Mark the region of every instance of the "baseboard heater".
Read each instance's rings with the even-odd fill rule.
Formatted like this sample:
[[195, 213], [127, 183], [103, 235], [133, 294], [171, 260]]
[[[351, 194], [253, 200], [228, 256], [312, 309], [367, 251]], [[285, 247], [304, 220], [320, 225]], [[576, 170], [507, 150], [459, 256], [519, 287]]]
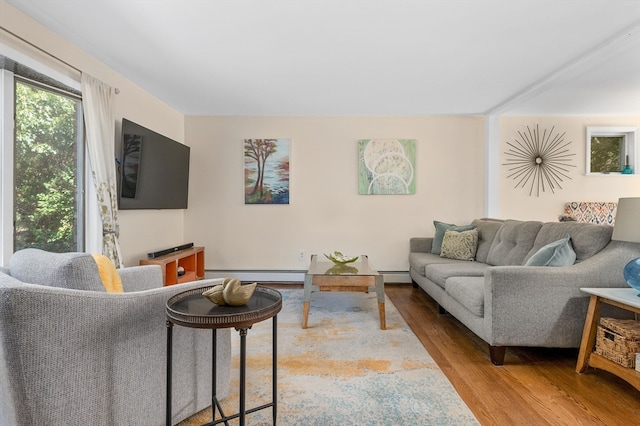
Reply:
[[[209, 279], [216, 278], [226, 278], [224, 277], [236, 278], [244, 282], [282, 283], [300, 284], [304, 282], [304, 277], [305, 271], [285, 270], [278, 271], [274, 270], [205, 270], [205, 278]], [[379, 271], [383, 274], [385, 283], [411, 283], [411, 279], [408, 272], [402, 271]]]

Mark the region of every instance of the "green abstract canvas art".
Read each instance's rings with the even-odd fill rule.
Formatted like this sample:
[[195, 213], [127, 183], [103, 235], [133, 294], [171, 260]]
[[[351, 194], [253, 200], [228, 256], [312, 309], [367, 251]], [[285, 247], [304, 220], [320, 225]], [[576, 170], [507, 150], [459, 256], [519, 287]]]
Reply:
[[398, 195], [415, 194], [415, 140], [409, 139], [364, 139], [358, 141], [358, 180], [359, 194], [368, 195]]

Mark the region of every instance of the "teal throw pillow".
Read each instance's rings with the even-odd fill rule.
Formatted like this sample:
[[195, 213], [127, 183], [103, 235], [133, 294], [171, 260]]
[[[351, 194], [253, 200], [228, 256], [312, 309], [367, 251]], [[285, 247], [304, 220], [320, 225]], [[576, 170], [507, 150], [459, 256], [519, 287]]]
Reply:
[[435, 234], [433, 239], [431, 253], [434, 254], [441, 254], [442, 240], [443, 242], [444, 235], [447, 230], [458, 231], [458, 232], [470, 230], [475, 229], [477, 225], [468, 225], [460, 226], [446, 223], [438, 221], [433, 221], [435, 228]]
[[564, 238], [546, 245], [537, 251], [525, 264], [525, 266], [565, 266], [574, 265], [576, 258], [576, 254], [571, 244], [570, 235]]

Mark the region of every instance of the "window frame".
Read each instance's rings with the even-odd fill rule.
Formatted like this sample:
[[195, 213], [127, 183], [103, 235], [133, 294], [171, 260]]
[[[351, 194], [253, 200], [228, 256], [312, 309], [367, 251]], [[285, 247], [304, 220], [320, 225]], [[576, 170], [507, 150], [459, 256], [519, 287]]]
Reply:
[[586, 127], [586, 162], [585, 175], [590, 176], [626, 176], [621, 171], [604, 173], [599, 171], [591, 171], [591, 142], [593, 137], [601, 136], [608, 137], [624, 137], [621, 155], [621, 160], [629, 155], [629, 164], [634, 172], [630, 175], [635, 175], [639, 173], [638, 168], [639, 163], [638, 158], [638, 127], [630, 127], [614, 126], [610, 127]]
[[[84, 120], [82, 102], [81, 96], [55, 88], [41, 82], [13, 74], [14, 85], [14, 101], [12, 106], [15, 107], [15, 96], [16, 86], [20, 84], [29, 86], [39, 90], [47, 91], [56, 95], [65, 97], [74, 101], [77, 106], [75, 117], [76, 115], [76, 144], [75, 148], [77, 161], [77, 168], [75, 169], [76, 189], [77, 195], [75, 204], [75, 208], [78, 213], [76, 220], [76, 224], [78, 240], [73, 251], [84, 251], [86, 246], [85, 227], [86, 207], [85, 196], [86, 180], [88, 163], [85, 158], [87, 154], [84, 131]], [[14, 153], [14, 161], [11, 162], [13, 166], [15, 163], [15, 131], [11, 140]], [[13, 200], [14, 203], [12, 211], [14, 214], [13, 222], [15, 227], [15, 190]], [[12, 247], [15, 251], [15, 234]]]
[[[6, 69], [0, 69], [0, 168], [2, 172], [0, 176], [0, 266], [7, 266], [14, 251], [13, 241], [14, 223], [14, 174], [13, 176], [15, 125], [14, 121], [15, 109], [15, 80], [13, 71]], [[78, 226], [81, 227], [83, 251], [102, 253], [102, 243], [101, 222], [97, 202], [89, 202], [97, 199], [93, 185], [90, 163], [86, 150], [86, 142], [84, 132], [84, 124], [79, 123], [78, 136], [81, 144], [78, 148], [84, 150], [84, 173], [78, 180], [78, 187], [83, 199], [83, 217], [78, 219]], [[50, 67], [4, 45], [0, 44], [0, 55], [4, 55], [42, 74], [74, 89], [80, 91], [81, 87], [80, 81], [72, 79]], [[82, 115], [82, 107], [78, 113]]]

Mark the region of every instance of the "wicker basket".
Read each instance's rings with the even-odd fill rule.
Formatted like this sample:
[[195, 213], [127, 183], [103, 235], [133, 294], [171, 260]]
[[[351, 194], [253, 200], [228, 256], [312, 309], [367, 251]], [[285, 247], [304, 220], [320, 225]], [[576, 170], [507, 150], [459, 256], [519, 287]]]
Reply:
[[627, 368], [635, 368], [635, 363], [636, 353], [640, 352], [640, 322], [633, 320], [623, 320], [612, 318], [601, 318], [597, 331], [595, 352], [600, 355]]

